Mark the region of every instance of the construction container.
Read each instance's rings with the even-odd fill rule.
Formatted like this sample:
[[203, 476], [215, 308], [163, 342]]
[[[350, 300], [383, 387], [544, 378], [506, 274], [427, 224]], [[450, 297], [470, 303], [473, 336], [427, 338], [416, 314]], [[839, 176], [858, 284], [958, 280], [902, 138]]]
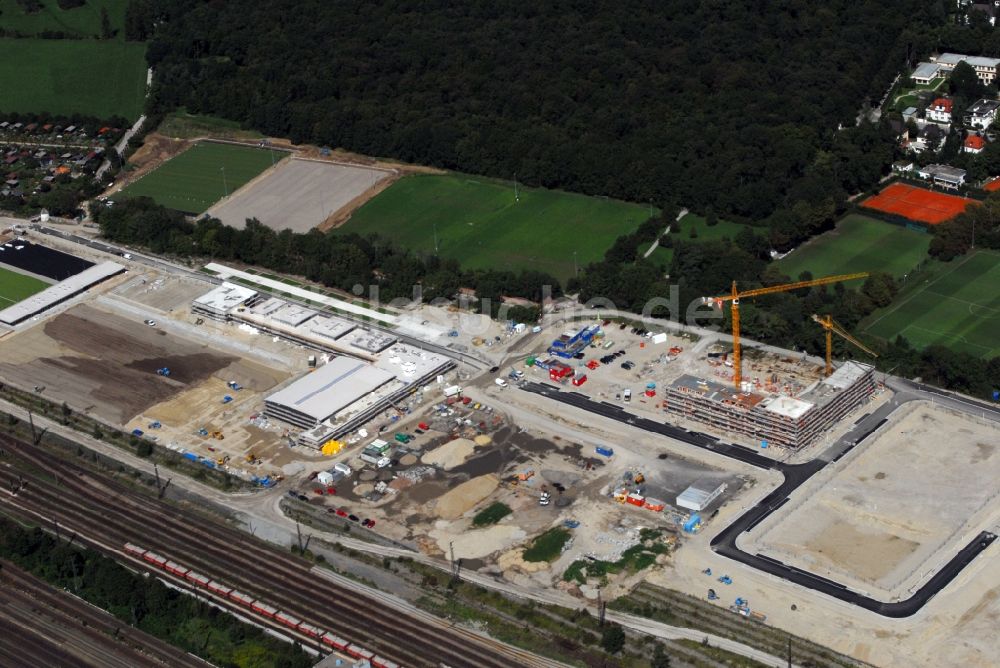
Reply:
[[665, 507], [665, 503], [662, 501], [657, 499], [647, 498], [643, 507], [654, 512], [659, 512], [663, 511]]
[[613, 449], [607, 447], [601, 446], [596, 446], [595, 450], [597, 454], [607, 457], [611, 457], [614, 453]]
[[645, 503], [645, 498], [641, 495], [633, 493], [629, 493], [625, 498], [625, 502], [638, 507], [643, 507]]

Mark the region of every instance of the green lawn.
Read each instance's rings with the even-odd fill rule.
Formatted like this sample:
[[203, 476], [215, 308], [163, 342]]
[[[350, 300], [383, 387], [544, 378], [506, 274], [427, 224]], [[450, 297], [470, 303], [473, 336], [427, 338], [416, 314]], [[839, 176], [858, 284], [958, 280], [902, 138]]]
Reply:
[[515, 203], [513, 183], [457, 174], [453, 175], [420, 175], [403, 178], [359, 209], [338, 231], [364, 234], [379, 233], [401, 246], [419, 253], [435, 253], [435, 234], [440, 256], [459, 260], [464, 268], [531, 269], [546, 271], [562, 281], [574, 275], [574, 253], [579, 267], [600, 259], [618, 236], [632, 232], [650, 214], [648, 206], [557, 191], [519, 187], [520, 199]]
[[894, 303], [874, 314], [861, 323], [861, 329], [868, 334], [890, 340], [901, 334], [917, 348], [940, 344], [987, 359], [1000, 354], [1000, 338], [996, 335], [1000, 327], [1000, 252], [980, 250], [948, 263], [932, 262], [924, 269], [910, 275]]
[[67, 10], [60, 9], [56, 0], [40, 0], [43, 7], [41, 11], [29, 14], [24, 12], [15, 0], [0, 0], [0, 24], [4, 29], [27, 35], [35, 35], [43, 31], [60, 32], [81, 37], [91, 38], [101, 36], [100, 8], [107, 8], [112, 27], [117, 31], [116, 38], [123, 41], [124, 14], [129, 0], [87, 0], [83, 6]]
[[[719, 220], [715, 226], [708, 226], [704, 217], [689, 213], [680, 219], [680, 232], [669, 235], [673, 240], [687, 243], [725, 238], [734, 239], [745, 226], [740, 224], [723, 220]], [[674, 253], [673, 248], [664, 247], [661, 243], [646, 259], [665, 270], [670, 270]], [[652, 242], [640, 244], [638, 251], [639, 257], [643, 257], [650, 247]], [[693, 238], [690, 236], [693, 229], [697, 236]]]
[[0, 112], [44, 112], [67, 115], [77, 113], [104, 118], [119, 115], [131, 120], [137, 119], [142, 112], [146, 81], [145, 44], [118, 41], [19, 39], [0, 38]]
[[226, 195], [234, 192], [285, 155], [273, 156], [271, 151], [254, 147], [206, 142], [201, 142], [167, 162], [118, 193], [118, 197], [149, 196], [159, 204], [187, 213], [198, 214], [203, 212]]
[[523, 553], [523, 559], [528, 562], [553, 561], [559, 556], [564, 545], [570, 537], [570, 531], [561, 527], [555, 527], [536, 537]]
[[49, 284], [33, 277], [0, 267], [0, 311], [22, 300], [47, 288]]
[[914, 269], [926, 257], [931, 238], [931, 234], [913, 230], [856, 214], [851, 214], [842, 219], [834, 229], [811, 240], [776, 263], [784, 273], [796, 281], [802, 272], [809, 271], [815, 277], [864, 271], [886, 271], [899, 278]]

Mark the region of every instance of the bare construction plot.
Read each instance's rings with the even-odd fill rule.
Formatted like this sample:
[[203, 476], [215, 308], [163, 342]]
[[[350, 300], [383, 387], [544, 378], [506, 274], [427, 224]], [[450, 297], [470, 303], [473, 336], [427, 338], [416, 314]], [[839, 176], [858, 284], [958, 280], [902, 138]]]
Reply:
[[357, 208], [368, 192], [376, 193], [376, 186], [392, 174], [386, 170], [301, 159], [291, 159], [249, 183], [232, 196], [210, 208], [207, 213], [236, 228], [243, 229], [248, 218], [256, 218], [269, 227], [277, 230], [288, 229], [303, 233], [320, 225], [346, 207]]
[[793, 494], [790, 503], [750, 533], [752, 545], [743, 546], [889, 600], [903, 598], [945, 564], [971, 535], [992, 525], [1000, 515], [1000, 429], [996, 424], [925, 402], [907, 403], [881, 433], [862, 450], [825, 470]]

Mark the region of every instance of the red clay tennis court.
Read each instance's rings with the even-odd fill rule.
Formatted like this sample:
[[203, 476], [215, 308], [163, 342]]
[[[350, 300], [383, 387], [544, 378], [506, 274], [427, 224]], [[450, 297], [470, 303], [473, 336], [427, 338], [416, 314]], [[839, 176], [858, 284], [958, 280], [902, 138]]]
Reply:
[[976, 201], [967, 198], [939, 193], [897, 182], [888, 186], [880, 193], [862, 202], [863, 207], [894, 214], [916, 221], [934, 225], [953, 218]]

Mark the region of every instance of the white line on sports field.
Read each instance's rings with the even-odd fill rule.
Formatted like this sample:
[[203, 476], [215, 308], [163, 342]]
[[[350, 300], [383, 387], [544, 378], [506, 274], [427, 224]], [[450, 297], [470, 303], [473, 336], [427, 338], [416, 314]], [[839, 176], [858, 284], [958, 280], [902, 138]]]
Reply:
[[895, 312], [918, 296], [922, 295], [928, 288], [956, 271], [962, 266], [982, 251], [978, 252], [968, 256], [949, 271], [943, 274], [927, 284], [926, 286], [916, 290], [915, 292], [868, 325], [863, 331], [867, 332], [879, 322]]

